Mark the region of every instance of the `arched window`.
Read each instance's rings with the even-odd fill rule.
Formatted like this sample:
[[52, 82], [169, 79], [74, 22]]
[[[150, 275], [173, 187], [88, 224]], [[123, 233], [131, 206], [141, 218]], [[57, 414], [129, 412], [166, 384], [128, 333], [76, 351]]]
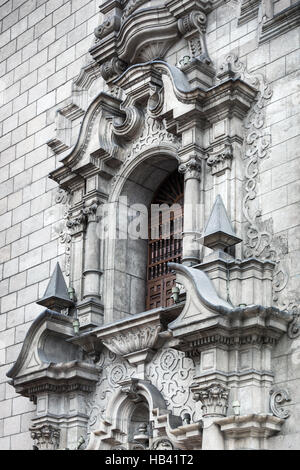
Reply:
[[[168, 269], [167, 262], [173, 262], [180, 263], [182, 256], [183, 205], [184, 191], [184, 183], [183, 176], [176, 170], [165, 179], [159, 187], [151, 203], [151, 209], [149, 212], [149, 230], [148, 253], [147, 286], [147, 296], [146, 309], [150, 309], [172, 305], [171, 297], [175, 279], [175, 275]], [[160, 207], [159, 215], [156, 217], [158, 206]]]

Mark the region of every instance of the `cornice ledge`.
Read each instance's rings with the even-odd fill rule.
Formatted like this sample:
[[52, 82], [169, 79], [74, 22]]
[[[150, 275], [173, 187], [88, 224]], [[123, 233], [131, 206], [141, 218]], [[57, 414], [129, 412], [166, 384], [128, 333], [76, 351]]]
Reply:
[[279, 432], [280, 432], [282, 424], [286, 421], [284, 419], [276, 417], [270, 414], [252, 414], [248, 415], [238, 416], [235, 415], [219, 419], [215, 421], [215, 424], [219, 425], [222, 432], [228, 437], [240, 438], [248, 435], [260, 437], [269, 437]]
[[187, 293], [187, 298], [184, 309], [177, 319], [168, 325], [168, 328], [173, 331], [174, 336], [181, 335], [185, 333], [189, 333], [189, 330], [195, 331], [200, 324], [203, 323], [202, 329], [208, 327], [216, 326], [219, 324], [228, 329], [242, 326], [246, 328], [255, 326], [271, 328], [274, 333], [281, 334], [287, 331], [288, 326], [292, 319], [291, 314], [285, 311], [282, 311], [275, 307], [267, 307], [259, 305], [244, 305], [235, 307], [223, 299], [219, 297], [212, 282], [206, 273], [197, 269], [174, 263], [168, 263], [169, 268], [175, 271], [177, 276], [177, 281], [184, 286]]
[[300, 0], [298, 2], [283, 10], [264, 22], [263, 21], [261, 32], [259, 39], [260, 44], [275, 38], [283, 34], [300, 25]]
[[76, 360], [65, 363], [49, 364], [44, 367], [45, 368], [28, 373], [16, 378], [14, 381], [14, 386], [17, 392], [32, 399], [33, 399], [39, 394], [44, 392], [63, 393], [68, 391], [81, 390], [89, 393], [93, 390], [96, 383], [99, 379], [99, 369], [96, 365], [80, 360]]
[[65, 337], [71, 337], [73, 334], [73, 326], [72, 319], [60, 313], [47, 309], [46, 309], [36, 318], [30, 327], [27, 333], [20, 353], [15, 363], [12, 367], [7, 373], [7, 377], [15, 379], [20, 371], [26, 360], [34, 339], [43, 324], [45, 324], [47, 321], [63, 327]]

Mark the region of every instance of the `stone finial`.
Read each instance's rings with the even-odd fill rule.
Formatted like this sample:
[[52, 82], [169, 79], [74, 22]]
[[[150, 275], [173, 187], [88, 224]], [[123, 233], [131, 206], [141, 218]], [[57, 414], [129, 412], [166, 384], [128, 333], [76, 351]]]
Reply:
[[218, 195], [215, 202], [213, 207], [209, 218], [204, 230], [201, 240], [204, 246], [208, 247], [214, 250], [223, 250], [228, 247], [239, 243], [243, 240], [237, 237], [233, 229], [226, 210], [220, 195]]
[[60, 267], [59, 263], [57, 263], [55, 268], [42, 299], [37, 302], [37, 304], [42, 305], [51, 310], [61, 312], [61, 310], [75, 305], [70, 299], [65, 281]]

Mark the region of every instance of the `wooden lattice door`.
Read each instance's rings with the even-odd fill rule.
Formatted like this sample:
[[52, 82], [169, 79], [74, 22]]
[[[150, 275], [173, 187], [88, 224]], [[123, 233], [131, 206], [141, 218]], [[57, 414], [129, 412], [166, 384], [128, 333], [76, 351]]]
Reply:
[[[175, 275], [171, 272], [167, 265], [168, 262], [173, 262], [180, 263], [182, 256], [183, 205], [183, 201], [184, 183], [182, 175], [175, 171], [162, 182], [152, 201], [152, 205], [159, 205], [166, 204], [170, 208], [173, 206], [174, 211], [160, 211], [159, 217], [155, 222], [149, 214], [148, 266], [147, 281], [147, 300], [146, 305], [147, 309], [153, 309], [161, 306], [165, 307], [173, 304], [171, 297], [172, 293], [172, 288], [175, 283]], [[166, 226], [166, 220], [169, 220], [169, 227]]]

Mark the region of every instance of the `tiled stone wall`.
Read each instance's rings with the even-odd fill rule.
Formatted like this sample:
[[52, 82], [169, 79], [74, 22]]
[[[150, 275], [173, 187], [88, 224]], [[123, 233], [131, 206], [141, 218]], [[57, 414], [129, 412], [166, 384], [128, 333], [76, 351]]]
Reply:
[[41, 308], [34, 303], [43, 293], [55, 264], [63, 254], [64, 247], [59, 241], [58, 235], [59, 221], [62, 216], [62, 207], [54, 204], [55, 185], [46, 175], [57, 166], [58, 160], [45, 143], [55, 136], [55, 114], [58, 107], [67, 102], [71, 94], [72, 79], [79, 74], [93, 40], [93, 30], [99, 22], [99, 0], [27, 0], [0, 0], [0, 106], [0, 152], [0, 289], [1, 303], [0, 326], [0, 449], [27, 449], [33, 447], [28, 429], [34, 406], [28, 399], [16, 396], [13, 389], [7, 382], [6, 373], [18, 356], [26, 332]]
[[[0, 121], [0, 294], [1, 298], [0, 331], [0, 449], [27, 449], [33, 446], [28, 429], [34, 406], [27, 399], [16, 396], [13, 389], [7, 382], [6, 373], [16, 359], [31, 321], [42, 310], [34, 303], [43, 293], [56, 262], [63, 258], [64, 247], [60, 244], [58, 234], [63, 208], [54, 203], [55, 185], [46, 175], [58, 165], [58, 159], [45, 143], [55, 135], [54, 119], [57, 108], [67, 103], [71, 93], [72, 80], [79, 72], [93, 39], [93, 29], [99, 23], [98, 0], [27, 0], [0, 0], [0, 102], [1, 106]], [[299, 32], [296, 28], [268, 42], [258, 45], [258, 17], [238, 26], [239, 2], [231, 0], [209, 15], [207, 33], [208, 49], [215, 63], [219, 65], [230, 51], [236, 53], [247, 67], [248, 72], [263, 73], [272, 86], [273, 94], [266, 107], [266, 129], [271, 132], [270, 156], [260, 162], [260, 170], [257, 199], [264, 217], [273, 219], [274, 234], [287, 234], [289, 252], [285, 257], [290, 279], [286, 289], [291, 295], [299, 289], [300, 262], [300, 207], [299, 64]], [[300, 381], [300, 366], [295, 359], [295, 344], [286, 338], [276, 352], [275, 383], [290, 389], [292, 401], [290, 407], [292, 416], [288, 419], [281, 435], [271, 441], [274, 448], [298, 445], [295, 438], [297, 415], [299, 424], [300, 404], [299, 391]], [[170, 61], [176, 63], [187, 52], [182, 40], [170, 53]], [[276, 12], [296, 2], [281, 0], [275, 3]]]

